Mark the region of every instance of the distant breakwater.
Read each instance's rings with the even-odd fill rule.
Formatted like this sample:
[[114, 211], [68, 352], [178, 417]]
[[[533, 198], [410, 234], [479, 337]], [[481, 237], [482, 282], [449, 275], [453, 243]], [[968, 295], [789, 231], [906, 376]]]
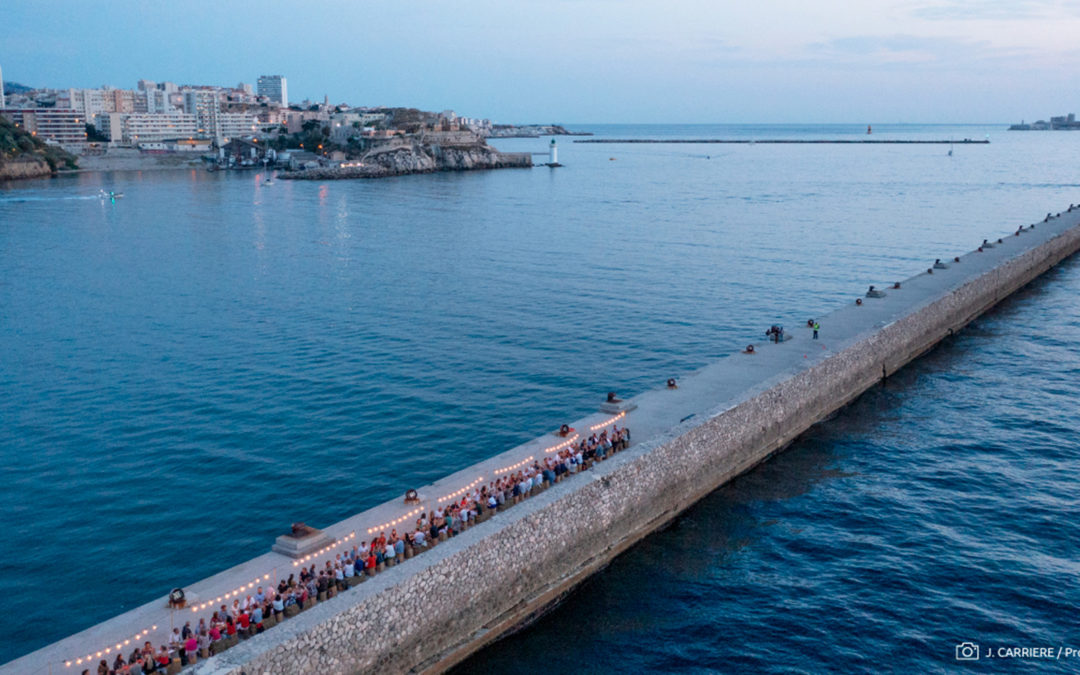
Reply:
[[818, 140], [810, 139], [587, 139], [572, 141], [575, 143], [634, 144], [907, 144], [911, 145], [930, 144], [938, 145], [945, 144], [970, 145], [977, 144], [986, 145], [990, 143], [989, 139], [983, 140], [964, 139], [960, 140], [912, 140], [890, 139], [822, 139]]

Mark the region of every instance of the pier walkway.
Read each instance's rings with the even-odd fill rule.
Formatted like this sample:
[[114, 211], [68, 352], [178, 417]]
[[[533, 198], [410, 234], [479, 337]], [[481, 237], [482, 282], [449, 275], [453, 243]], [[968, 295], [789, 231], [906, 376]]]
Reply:
[[925, 140], [911, 139], [756, 139], [664, 139], [660, 138], [648, 139], [632, 138], [634, 139], [596, 139], [574, 140], [573, 143], [604, 144], [785, 144], [862, 144], [939, 145], [943, 144], [970, 145], [986, 145], [990, 143], [989, 139], [975, 140], [967, 138], [960, 140], [929, 139]]

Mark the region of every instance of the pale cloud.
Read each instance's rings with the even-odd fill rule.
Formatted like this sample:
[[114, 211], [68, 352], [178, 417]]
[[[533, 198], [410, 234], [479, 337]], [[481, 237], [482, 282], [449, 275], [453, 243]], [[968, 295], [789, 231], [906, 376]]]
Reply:
[[1012, 60], [1025, 58], [1033, 54], [1031, 49], [1007, 46], [995, 46], [989, 41], [946, 36], [934, 37], [904, 34], [888, 35], [868, 35], [840, 37], [826, 42], [810, 43], [805, 49], [809, 56], [824, 60], [851, 61], [873, 64], [927, 64], [950, 65], [978, 63], [994, 60]]
[[[706, 121], [868, 118], [878, 115], [926, 120], [1009, 119], [1049, 114], [1074, 98], [1076, 75], [1062, 64], [1079, 63], [1080, 0], [770, 0], [738, 3], [713, 0], [470, 0], [452, 3], [411, 0], [396, 5], [339, 0], [308, 0], [285, 21], [262, 0], [187, 0], [183, 3], [148, 3], [143, 0], [107, 0], [93, 12], [71, 13], [66, 0], [1, 0], [0, 62], [8, 79], [39, 86], [133, 86], [137, 78], [222, 84], [251, 80], [262, 72], [284, 72], [294, 96], [344, 100], [357, 105], [399, 104], [444, 109], [505, 121], [550, 120], [659, 120]], [[219, 49], [235, 41], [235, 22], [242, 19], [250, 36], [241, 51]], [[169, 26], [166, 32], [145, 30], [147, 25]]]
[[1063, 2], [1059, 0], [941, 0], [933, 3], [920, 2], [912, 4], [910, 14], [916, 18], [935, 21], [980, 20], [1008, 21], [1023, 20], [1039, 20], [1080, 16], [1080, 6], [1075, 2]]

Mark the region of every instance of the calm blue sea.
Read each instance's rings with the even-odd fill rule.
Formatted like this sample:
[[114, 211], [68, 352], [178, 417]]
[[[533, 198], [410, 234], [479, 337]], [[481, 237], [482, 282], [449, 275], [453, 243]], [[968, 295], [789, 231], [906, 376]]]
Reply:
[[[1080, 200], [1076, 166], [1080, 134], [1005, 131], [1005, 125], [939, 126], [874, 125], [874, 138], [992, 138], [989, 146], [900, 145], [586, 145], [559, 138], [561, 168], [412, 176], [378, 181], [262, 183], [262, 175], [173, 170], [92, 174], [0, 185], [0, 512], [5, 516], [0, 571], [8, 611], [0, 615], [0, 663], [262, 552], [293, 521], [325, 525], [530, 438], [571, 416], [591, 411], [604, 391], [641, 392], [740, 347], [773, 322], [794, 324], [848, 301], [868, 284], [890, 282]], [[955, 644], [969, 640], [987, 647], [1080, 646], [1076, 477], [1079, 473], [1080, 262], [1066, 263], [764, 465], [706, 498], [671, 527], [626, 553], [540, 623], [467, 661], [464, 671], [938, 671], [954, 668]], [[865, 135], [865, 126], [611, 126], [584, 127], [602, 137], [826, 138]], [[1080, 662], [992, 661], [977, 667], [1075, 671]], [[548, 138], [496, 141], [502, 149], [545, 152]], [[93, 197], [100, 188], [125, 192], [114, 204]]]

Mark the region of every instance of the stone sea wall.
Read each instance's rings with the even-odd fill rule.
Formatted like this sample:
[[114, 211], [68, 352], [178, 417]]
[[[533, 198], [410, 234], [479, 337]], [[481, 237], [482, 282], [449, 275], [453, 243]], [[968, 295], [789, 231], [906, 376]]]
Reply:
[[812, 366], [765, 381], [733, 407], [690, 420], [579, 477], [560, 484], [531, 499], [527, 508], [518, 506], [461, 534], [454, 546], [440, 546], [367, 582], [377, 591], [356, 600], [347, 593], [319, 605], [267, 633], [200, 664], [195, 671], [202, 674], [404, 672], [443, 671], [563, 595], [618, 554], [727, 481], [749, 469], [974, 318], [1080, 248], [1080, 227], [1073, 228], [912, 309], [900, 319], [865, 331], [846, 348]]

